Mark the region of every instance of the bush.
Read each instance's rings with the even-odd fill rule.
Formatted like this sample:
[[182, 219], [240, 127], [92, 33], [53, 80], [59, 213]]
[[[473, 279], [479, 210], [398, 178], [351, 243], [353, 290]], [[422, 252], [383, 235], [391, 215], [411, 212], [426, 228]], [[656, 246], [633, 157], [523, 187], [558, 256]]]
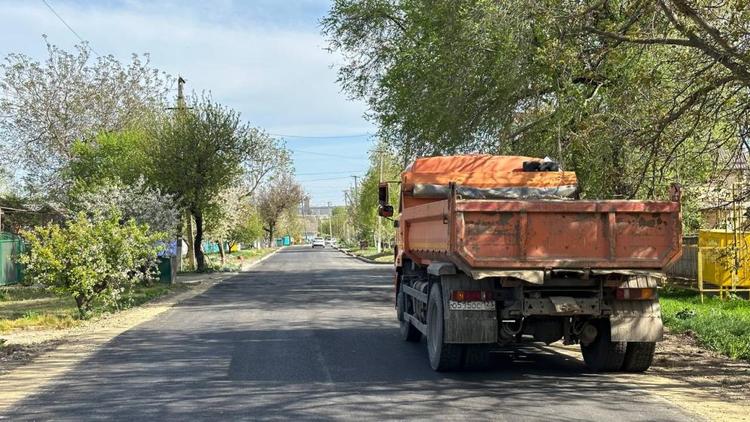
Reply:
[[81, 318], [87, 317], [94, 299], [99, 299], [105, 304], [116, 305], [122, 296], [132, 288], [136, 281], [136, 275], [154, 266], [158, 249], [156, 241], [162, 234], [148, 232], [147, 226], [137, 224], [132, 220], [122, 223], [119, 215], [90, 220], [82, 213], [63, 227], [54, 223], [21, 233], [31, 248], [19, 259], [26, 267], [27, 281], [41, 284], [57, 295], [74, 297]]

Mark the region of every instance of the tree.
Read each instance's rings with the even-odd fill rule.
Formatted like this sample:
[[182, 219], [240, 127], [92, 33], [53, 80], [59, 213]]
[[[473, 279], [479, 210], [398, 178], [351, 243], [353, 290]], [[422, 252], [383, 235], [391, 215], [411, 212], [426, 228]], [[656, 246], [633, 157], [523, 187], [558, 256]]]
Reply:
[[237, 183], [243, 173], [242, 164], [254, 158], [252, 155], [255, 139], [250, 127], [240, 122], [238, 113], [219, 104], [204, 96], [194, 100], [191, 108], [166, 117], [156, 131], [154, 142], [150, 143], [149, 154], [152, 180], [166, 192], [172, 194], [182, 209], [187, 209], [195, 220], [196, 232], [194, 243], [198, 272], [206, 271], [205, 258], [201, 248], [204, 237], [205, 222], [204, 215], [210, 207], [214, 207], [221, 192]]
[[121, 183], [143, 183], [142, 178], [148, 178], [148, 157], [146, 156], [149, 142], [153, 141], [145, 128], [130, 127], [116, 132], [101, 132], [91, 139], [85, 141], [77, 140], [71, 145], [71, 159], [67, 164], [62, 173], [64, 178], [80, 190], [82, 186], [91, 186], [116, 182]]
[[291, 159], [284, 143], [281, 141], [272, 137], [260, 129], [255, 128], [251, 128], [249, 135], [253, 140], [245, 159], [242, 163], [243, 175], [240, 184], [242, 198], [248, 198], [252, 197], [257, 188], [272, 174], [291, 170]]
[[29, 190], [48, 198], [57, 199], [65, 194], [64, 178], [59, 177], [59, 173], [73, 156], [73, 145], [78, 141], [88, 141], [99, 133], [117, 131], [163, 109], [168, 86], [166, 77], [150, 65], [148, 55], [144, 59], [134, 54], [129, 64], [122, 64], [111, 55], [92, 59], [90, 50], [85, 44], [77, 45], [74, 52], [67, 52], [47, 42], [48, 58], [42, 64], [23, 54], [9, 54], [0, 68], [0, 114], [10, 116], [0, 120], [0, 133], [3, 155], [11, 166], [20, 166], [25, 172]]
[[122, 224], [119, 215], [113, 214], [107, 218], [91, 220], [81, 213], [64, 227], [56, 224], [41, 226], [21, 233], [29, 245], [28, 251], [19, 259], [24, 265], [29, 282], [40, 283], [59, 296], [74, 297], [81, 318], [87, 317], [95, 300], [100, 300], [109, 305], [117, 304], [122, 297], [136, 282], [135, 274], [154, 265], [158, 250], [155, 242], [160, 236], [156, 234], [149, 234], [146, 226], [136, 224], [132, 219]]
[[367, 101], [380, 128], [380, 136], [398, 151], [402, 165], [419, 155], [484, 152], [553, 157], [578, 174], [585, 195], [592, 197], [655, 197], [666, 192], [667, 183], [676, 179], [688, 186], [701, 185], [739, 151], [748, 127], [747, 105], [750, 95], [744, 74], [750, 61], [745, 40], [750, 24], [747, 8], [738, 1], [697, 3], [684, 0], [584, 2], [514, 0], [501, 2], [478, 0], [464, 2], [412, 0], [337, 0], [322, 25], [333, 50], [344, 55], [345, 64], [339, 71], [341, 85], [353, 96]]
[[320, 219], [318, 225], [318, 232], [324, 235], [328, 235], [343, 240], [346, 238], [348, 221], [347, 210], [344, 206], [337, 207], [334, 207], [331, 212], [331, 216]]
[[99, 185], [82, 187], [74, 194], [75, 210], [79, 212], [85, 212], [89, 215], [101, 218], [108, 218], [112, 215], [117, 215], [126, 220], [132, 219], [138, 224], [147, 226], [149, 231], [159, 233], [164, 236], [163, 240], [172, 240], [179, 233], [180, 212], [172, 195], [162, 193], [159, 189], [149, 187], [142, 176], [130, 185], [125, 185], [117, 179]]
[[259, 214], [264, 224], [263, 228], [266, 232], [268, 236], [268, 243], [269, 247], [273, 246], [274, 235], [276, 227], [285, 212], [298, 206], [304, 198], [304, 193], [301, 186], [295, 182], [292, 176], [288, 173], [284, 173], [272, 179], [268, 184], [261, 187], [257, 196], [257, 205]]
[[229, 188], [221, 192], [212, 206], [206, 211], [206, 236], [218, 243], [222, 265], [225, 261], [225, 246], [231, 247], [240, 242], [252, 242], [261, 237], [263, 233], [256, 211], [251, 203], [250, 198], [246, 196], [246, 186], [241, 185]]
[[252, 243], [262, 238], [264, 233], [263, 224], [258, 211], [255, 207], [251, 206], [243, 210], [237, 222], [230, 230], [228, 236], [230, 247], [235, 244], [240, 243]]

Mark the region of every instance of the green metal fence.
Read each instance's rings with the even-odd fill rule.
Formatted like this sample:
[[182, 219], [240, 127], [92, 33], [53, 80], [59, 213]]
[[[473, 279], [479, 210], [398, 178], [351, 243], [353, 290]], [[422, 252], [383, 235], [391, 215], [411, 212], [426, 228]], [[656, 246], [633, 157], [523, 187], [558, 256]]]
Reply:
[[23, 280], [23, 266], [17, 262], [17, 258], [25, 249], [25, 245], [22, 239], [18, 236], [11, 233], [0, 232], [0, 286], [14, 284]]

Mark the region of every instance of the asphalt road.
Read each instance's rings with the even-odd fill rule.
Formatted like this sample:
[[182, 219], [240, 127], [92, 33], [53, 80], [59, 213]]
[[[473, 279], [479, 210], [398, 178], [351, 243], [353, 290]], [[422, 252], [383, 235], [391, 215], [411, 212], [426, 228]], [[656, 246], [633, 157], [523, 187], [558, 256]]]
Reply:
[[589, 373], [579, 360], [532, 347], [496, 354], [494, 370], [475, 373], [439, 374], [429, 369], [424, 342], [415, 344], [400, 341], [391, 301], [390, 267], [366, 264], [332, 250], [295, 247], [283, 250], [245, 274], [237, 276], [119, 336], [42, 391], [26, 399], [3, 416], [9, 420], [237, 420], [272, 419], [295, 420], [324, 419], [357, 420], [361, 419], [572, 420], [691, 420], [691, 416], [643, 389], [618, 381], [616, 377]]

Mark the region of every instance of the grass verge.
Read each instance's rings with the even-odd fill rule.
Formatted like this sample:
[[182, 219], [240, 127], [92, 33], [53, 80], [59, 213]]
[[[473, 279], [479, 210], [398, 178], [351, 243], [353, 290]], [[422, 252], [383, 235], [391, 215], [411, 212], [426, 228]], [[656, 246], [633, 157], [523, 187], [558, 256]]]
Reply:
[[664, 323], [673, 332], [690, 334], [702, 346], [735, 359], [750, 360], [750, 302], [739, 298], [722, 301], [715, 297], [706, 297], [701, 304], [699, 293], [693, 291], [675, 288], [666, 288], [659, 292]]
[[[6, 333], [17, 330], [28, 329], [60, 329], [67, 328], [77, 325], [80, 321], [74, 298], [57, 296], [39, 287], [14, 285], [0, 288], [0, 333]], [[150, 286], [138, 286], [119, 303], [115, 306], [106, 306], [100, 303], [95, 303], [92, 313], [93, 316], [137, 306], [175, 290], [184, 289], [180, 284], [156, 283]]]
[[372, 247], [367, 248], [363, 249], [356, 248], [348, 250], [349, 252], [362, 257], [375, 261], [380, 262], [384, 262], [393, 263], [394, 259], [393, 250], [389, 249], [385, 249], [380, 253], [377, 252], [376, 248]]
[[[214, 253], [206, 254], [207, 264], [209, 268], [209, 271], [220, 272], [233, 272], [240, 271], [243, 265], [257, 260], [267, 255], [275, 250], [277, 248], [252, 248], [254, 249], [243, 250], [227, 254], [225, 258], [225, 262], [222, 266], [220, 255], [219, 253]], [[183, 259], [183, 268], [187, 268], [187, 259]], [[194, 271], [185, 271], [181, 273], [191, 273]]]

